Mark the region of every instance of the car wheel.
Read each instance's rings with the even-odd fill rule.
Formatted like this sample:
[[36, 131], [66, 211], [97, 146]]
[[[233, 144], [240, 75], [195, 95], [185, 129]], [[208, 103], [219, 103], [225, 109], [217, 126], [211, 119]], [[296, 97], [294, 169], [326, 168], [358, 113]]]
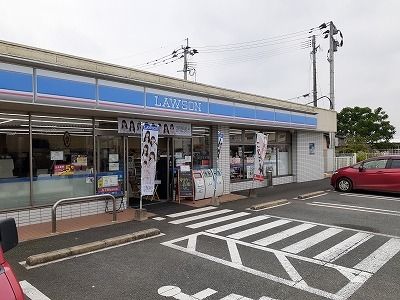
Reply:
[[350, 180], [346, 178], [342, 178], [338, 180], [337, 185], [337, 189], [342, 192], [350, 192], [352, 189], [352, 184]]

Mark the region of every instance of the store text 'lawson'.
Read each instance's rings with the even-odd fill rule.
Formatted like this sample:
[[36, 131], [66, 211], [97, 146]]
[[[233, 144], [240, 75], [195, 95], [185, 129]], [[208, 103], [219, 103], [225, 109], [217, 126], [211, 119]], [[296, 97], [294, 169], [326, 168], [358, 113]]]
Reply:
[[202, 112], [201, 102], [194, 101], [168, 97], [160, 97], [157, 95], [155, 95], [155, 106], [157, 107], [161, 107], [171, 109], [186, 111]]

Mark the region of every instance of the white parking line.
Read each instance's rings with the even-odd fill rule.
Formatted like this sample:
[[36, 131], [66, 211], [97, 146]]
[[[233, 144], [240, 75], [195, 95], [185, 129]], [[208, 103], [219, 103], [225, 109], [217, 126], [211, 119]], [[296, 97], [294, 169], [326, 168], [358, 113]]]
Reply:
[[313, 257], [316, 259], [322, 260], [323, 261], [327, 261], [331, 262], [339, 258], [350, 251], [354, 249], [374, 236], [371, 234], [366, 233], [362, 232], [358, 232], [345, 240], [321, 253]]
[[249, 213], [244, 212], [240, 212], [238, 213], [232, 214], [230, 215], [217, 218], [193, 224], [192, 224], [185, 227], [192, 228], [198, 228], [206, 226], [213, 224], [222, 222], [249, 215]]
[[174, 218], [188, 215], [211, 210], [218, 208], [213, 206], [208, 206], [206, 207], [205, 207], [197, 209], [193, 209], [191, 210], [178, 213], [171, 214], [167, 215], [167, 217]]
[[207, 230], [205, 231], [212, 233], [218, 233], [232, 229], [246, 225], [267, 219], [271, 217], [261, 215], [263, 216], [258, 216], [250, 218], [236, 222], [221, 226]]
[[343, 230], [335, 228], [328, 228], [314, 235], [295, 243], [284, 248], [282, 250], [287, 252], [294, 253], [299, 253], [325, 240], [343, 231]]
[[355, 266], [353, 267], [356, 269], [368, 272], [375, 273], [395, 255], [400, 251], [400, 239], [391, 239], [388, 241]]
[[400, 198], [396, 197], [392, 197], [369, 195], [358, 194], [350, 193], [342, 193], [341, 196], [353, 197], [362, 198], [375, 199], [380, 200], [391, 201], [400, 202]]
[[228, 237], [231, 238], [236, 239], [240, 239], [259, 233], [276, 227], [292, 222], [288, 220], [277, 220], [272, 222], [255, 227], [229, 235]]
[[275, 234], [272, 235], [258, 240], [253, 242], [255, 244], [262, 246], [266, 246], [282, 240], [294, 235], [312, 228], [316, 225], [304, 223]]
[[168, 223], [175, 224], [180, 224], [193, 221], [210, 217], [218, 215], [227, 213], [233, 211], [229, 209], [223, 209], [221, 210], [220, 210], [204, 214], [193, 216], [185, 218], [172, 221], [171, 221]]
[[24, 294], [32, 300], [52, 300], [49, 298], [37, 289], [35, 287], [25, 280], [24, 281], [20, 281], [20, 285], [22, 289]]
[[390, 215], [400, 217], [400, 211], [392, 211], [388, 210], [374, 209], [363, 207], [354, 206], [346, 205], [342, 205], [331, 203], [318, 202], [315, 202], [311, 203], [307, 203], [307, 205], [332, 208], [347, 210], [350, 210], [364, 212], [379, 214]]

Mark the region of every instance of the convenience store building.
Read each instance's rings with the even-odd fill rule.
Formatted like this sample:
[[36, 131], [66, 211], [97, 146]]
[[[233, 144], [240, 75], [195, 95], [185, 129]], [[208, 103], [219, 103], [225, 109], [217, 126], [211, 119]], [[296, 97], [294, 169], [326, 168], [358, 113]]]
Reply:
[[[174, 185], [174, 174], [172, 170], [181, 165], [187, 165], [193, 170], [217, 167], [217, 135], [219, 131], [225, 134], [218, 165], [224, 180], [224, 194], [251, 188], [253, 171], [256, 132], [264, 132], [269, 134], [268, 149], [264, 169], [272, 174], [272, 185], [323, 179], [325, 173], [333, 170], [334, 146], [332, 139], [336, 130], [336, 112], [289, 102], [182, 80], [161, 75], [17, 44], [0, 41], [0, 219], [10, 215], [15, 218], [19, 226], [50, 221], [50, 207], [59, 199], [110, 192], [123, 195], [126, 202], [138, 194], [135, 178], [140, 174], [140, 122], [160, 123], [157, 169], [158, 192], [161, 199], [173, 200]], [[104, 201], [62, 206], [61, 218], [67, 218], [104, 212]], [[131, 128], [128, 134], [120, 128], [122, 118]], [[255, 188], [268, 185], [268, 180], [254, 183]]]

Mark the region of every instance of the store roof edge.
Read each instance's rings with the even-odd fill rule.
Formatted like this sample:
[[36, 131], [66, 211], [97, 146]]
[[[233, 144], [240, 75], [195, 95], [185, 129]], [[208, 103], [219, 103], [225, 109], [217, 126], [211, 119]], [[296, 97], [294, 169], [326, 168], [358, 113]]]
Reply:
[[55, 69], [66, 72], [68, 70], [85, 73], [116, 80], [120, 80], [158, 87], [160, 87], [178, 92], [182, 92], [202, 95], [211, 98], [221, 99], [250, 104], [258, 104], [279, 109], [286, 109], [294, 111], [315, 114], [320, 110], [330, 111], [322, 108], [317, 108], [287, 101], [224, 88], [214, 86], [201, 83], [192, 82], [168, 76], [95, 60], [62, 53], [16, 43], [0, 40], [0, 59], [6, 62], [11, 62], [24, 65], [33, 65], [45, 68]]

